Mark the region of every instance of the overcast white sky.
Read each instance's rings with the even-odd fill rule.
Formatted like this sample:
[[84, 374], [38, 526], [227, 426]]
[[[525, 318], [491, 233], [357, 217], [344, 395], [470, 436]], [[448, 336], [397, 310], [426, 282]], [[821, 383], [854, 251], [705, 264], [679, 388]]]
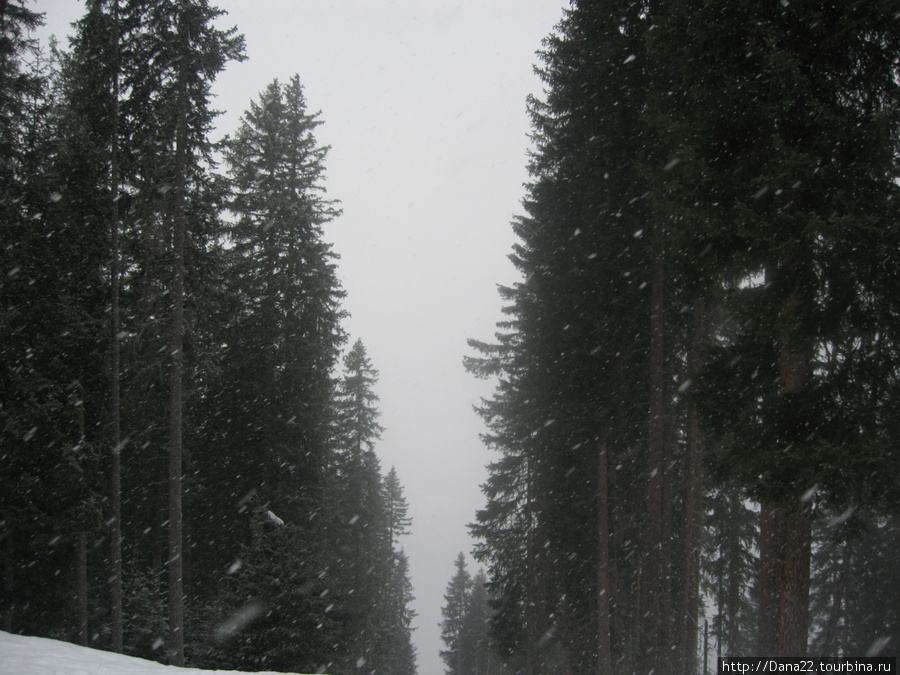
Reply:
[[[340, 258], [339, 271], [351, 317], [346, 326], [352, 341], [360, 337], [381, 377], [377, 388], [385, 433], [377, 449], [385, 471], [395, 465], [410, 504], [414, 532], [405, 540], [416, 597], [419, 675], [441, 675], [440, 609], [457, 553], [472, 550], [467, 525], [483, 502], [480, 488], [493, 455], [480, 444], [481, 422], [471, 407], [492, 389], [463, 371], [467, 338], [491, 339], [501, 312], [496, 284], [510, 284], [517, 277], [507, 258], [514, 240], [509, 222], [522, 208], [530, 127], [525, 105], [528, 93], [541, 94], [541, 83], [532, 70], [541, 41], [561, 18], [565, 0], [210, 0], [228, 13], [220, 25], [237, 27], [246, 37], [248, 60], [229, 66], [215, 84], [220, 133], [232, 133], [251, 99], [275, 78], [284, 81], [299, 73], [311, 111], [322, 111], [318, 140], [332, 147], [325, 167], [328, 196], [341, 201], [344, 214], [325, 229]], [[31, 8], [46, 13], [47, 30], [62, 38], [84, 10], [81, 0], [35, 0]]]

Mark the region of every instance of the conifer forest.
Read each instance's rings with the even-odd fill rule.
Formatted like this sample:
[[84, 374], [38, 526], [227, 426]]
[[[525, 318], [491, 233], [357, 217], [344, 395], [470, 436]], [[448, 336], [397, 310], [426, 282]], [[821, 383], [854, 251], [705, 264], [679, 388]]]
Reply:
[[[895, 656], [900, 648], [900, 114], [900, 0], [571, 0], [546, 35], [534, 65], [544, 86], [526, 101], [533, 132], [520, 214], [511, 214], [517, 282], [499, 287], [503, 316], [493, 336], [472, 336], [459, 368], [493, 386], [478, 406], [487, 472], [481, 508], [471, 514], [472, 565], [461, 551], [442, 599], [441, 660], [448, 675], [696, 675], [714, 671], [716, 656]], [[215, 143], [211, 85], [228, 64], [247, 58], [240, 26], [224, 30], [212, 0], [87, 0], [69, 42], [45, 48], [33, 36], [43, 17], [29, 0], [0, 0], [0, 631], [63, 640], [176, 665], [227, 670], [415, 675], [413, 584], [403, 538], [415, 530], [398, 473], [379, 461], [378, 371], [361, 339], [348, 334], [337, 256], [323, 228], [341, 215], [339, 196], [326, 192], [327, 147], [315, 138], [324, 116], [309, 110], [301, 75], [259, 84], [236, 128]]]

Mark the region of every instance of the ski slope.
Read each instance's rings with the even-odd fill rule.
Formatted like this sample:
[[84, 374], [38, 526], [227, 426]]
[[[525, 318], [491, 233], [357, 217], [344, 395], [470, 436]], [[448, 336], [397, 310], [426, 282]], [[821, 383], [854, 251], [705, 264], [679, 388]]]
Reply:
[[241, 675], [236, 671], [213, 671], [188, 668], [178, 668], [136, 658], [88, 648], [64, 642], [48, 639], [15, 635], [0, 631], [0, 675], [209, 675], [215, 673], [219, 675]]

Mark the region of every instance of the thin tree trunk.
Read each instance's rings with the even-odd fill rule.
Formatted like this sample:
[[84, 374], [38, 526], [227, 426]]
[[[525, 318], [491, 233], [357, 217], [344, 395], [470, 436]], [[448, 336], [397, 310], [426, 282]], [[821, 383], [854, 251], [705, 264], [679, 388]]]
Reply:
[[76, 576], [78, 615], [78, 630], [77, 641], [80, 646], [88, 646], [88, 608], [87, 585], [87, 550], [86, 535], [83, 531], [78, 534], [77, 547], [77, 567]]
[[644, 556], [640, 574], [641, 594], [641, 656], [644, 672], [654, 671], [659, 674], [664, 664], [660, 652], [662, 631], [661, 600], [663, 580], [662, 557], [662, 502], [665, 448], [664, 321], [664, 278], [660, 225], [655, 223], [653, 230], [653, 267], [651, 285], [649, 377], [650, 402], [648, 414], [647, 499], [646, 516], [644, 524]]
[[848, 538], [845, 544], [839, 570], [836, 590], [832, 598], [832, 604], [822, 634], [822, 644], [820, 652], [825, 655], [838, 655], [837, 630], [840, 619], [844, 612], [844, 600], [849, 572], [851, 568], [853, 557], [853, 551], [852, 540]]
[[11, 634], [13, 630], [14, 621], [15, 599], [14, 550], [11, 536], [6, 536], [6, 554], [4, 558], [3, 569], [2, 620], [0, 620], [0, 629]]
[[153, 458], [152, 467], [157, 479], [154, 483], [156, 503], [155, 508], [156, 512], [153, 524], [153, 538], [152, 567], [154, 575], [157, 579], [161, 579], [167, 570], [166, 559], [168, 548], [168, 449], [158, 448]]
[[[694, 405], [690, 405], [688, 412], [686, 476], [685, 481], [685, 517], [681, 553], [681, 567], [684, 577], [681, 593], [681, 612], [679, 618], [677, 642], [679, 653], [679, 671], [686, 673], [695, 673], [697, 666], [697, 640], [699, 624], [699, 595], [701, 540], [703, 513], [703, 464], [704, 440], [701, 432], [698, 413]], [[695, 301], [691, 343], [688, 359], [688, 377], [693, 379], [697, 376], [704, 363], [703, 349], [706, 327], [704, 299], [700, 298]]]
[[[779, 626], [777, 652], [779, 656], [802, 657], [806, 655], [808, 646], [809, 582], [809, 570], [811, 539], [811, 519], [808, 503], [800, 501], [800, 493], [806, 486], [800, 483], [795, 486], [795, 494], [788, 497], [782, 505], [778, 528], [781, 569], [779, 588]], [[798, 281], [800, 266], [790, 257], [785, 263], [782, 272], [794, 283], [785, 300], [782, 310], [782, 320], [785, 327], [781, 337], [779, 371], [781, 396], [790, 397], [803, 393], [807, 386], [809, 365], [804, 353], [803, 345], [796, 335], [797, 314], [802, 303]]]
[[[668, 672], [672, 670], [671, 657], [676, 655], [671, 652], [672, 634], [673, 556], [673, 545], [674, 535], [672, 487], [672, 459], [669, 417], [666, 411], [664, 415], [664, 441], [662, 447], [661, 465], [662, 469], [660, 541], [660, 554], [659, 629], [660, 667], [662, 671]], [[668, 374], [664, 372], [664, 378]]]
[[[75, 572], [77, 615], [78, 620], [77, 633], [77, 643], [83, 646], [87, 646], [88, 640], [88, 605], [87, 582], [87, 552], [86, 533], [82, 531], [77, 534], [76, 545], [76, 567]], [[74, 404], [79, 436], [78, 446], [82, 447], [86, 443], [85, 432], [85, 417], [84, 413], [85, 407], [82, 386], [79, 382]]]
[[609, 505], [608, 482], [608, 458], [606, 437], [602, 436], [598, 456], [597, 487], [598, 491], [597, 504], [597, 532], [598, 550], [597, 573], [597, 626], [598, 632], [597, 651], [597, 665], [598, 675], [608, 675], [612, 674], [610, 607], [610, 540], [608, 510]]
[[171, 294], [172, 298], [170, 343], [169, 404], [169, 469], [168, 474], [169, 502], [168, 516], [169, 546], [168, 575], [169, 660], [172, 665], [184, 666], [183, 529], [182, 498], [183, 494], [182, 455], [183, 421], [183, 369], [184, 297], [184, 258], [186, 219], [185, 215], [187, 118], [186, 60], [188, 36], [183, 15], [179, 19], [179, 30], [183, 51], [179, 69], [176, 108], [177, 123], [176, 132], [172, 225], [173, 231]]
[[[615, 469], [610, 470], [611, 465], [608, 441], [607, 444], [607, 497], [610, 528], [609, 537], [610, 547], [608, 565], [609, 595], [611, 599], [615, 598], [615, 603], [611, 600], [610, 607], [610, 635], [627, 635], [628, 631], [624, 630], [622, 615], [616, 609], [620, 603], [627, 603], [626, 592], [622, 582], [616, 556], [618, 552], [622, 550], [622, 537], [623, 525], [620, 511], [617, 505], [619, 501], [616, 482], [617, 473]], [[628, 646], [623, 645], [627, 651]]]
[[[739, 582], [740, 557], [743, 552], [740, 540], [736, 533], [732, 533], [729, 539], [727, 558], [728, 571], [726, 575], [727, 584], [726, 599], [728, 609], [725, 629], [726, 641], [730, 654], [736, 654], [739, 643], [739, 630], [740, 618], [738, 613], [740, 597], [744, 590]], [[739, 495], [736, 494], [734, 499], [730, 499], [732, 504], [739, 504]]]
[[777, 646], [779, 619], [777, 592], [780, 566], [777, 548], [777, 528], [779, 517], [776, 507], [768, 502], [761, 503], [759, 522], [759, 559], [757, 575], [758, 617], [757, 652], [761, 655], [775, 655]]
[[119, 13], [118, 0], [114, 0], [112, 5], [114, 33], [112, 37], [114, 58], [110, 173], [111, 193], [111, 311], [112, 334], [111, 401], [112, 450], [110, 460], [110, 581], [112, 652], [123, 653], [122, 576], [121, 523], [121, 461], [120, 346], [120, 310], [119, 306], [120, 264], [119, 235], [120, 228], [119, 201], [118, 125], [119, 109]]

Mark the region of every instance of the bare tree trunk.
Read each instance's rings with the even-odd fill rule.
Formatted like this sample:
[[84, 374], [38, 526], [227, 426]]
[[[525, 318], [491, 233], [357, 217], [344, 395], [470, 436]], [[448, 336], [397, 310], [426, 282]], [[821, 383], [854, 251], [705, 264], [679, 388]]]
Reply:
[[601, 438], [598, 456], [597, 487], [598, 491], [597, 506], [597, 532], [598, 550], [597, 573], [597, 621], [598, 637], [597, 648], [598, 652], [597, 661], [598, 675], [608, 675], [612, 674], [610, 607], [610, 540], [608, 510], [609, 500], [608, 487], [608, 462], [607, 443], [605, 435]]
[[[82, 531], [77, 534], [76, 546], [75, 585], [76, 585], [77, 629], [76, 639], [78, 644], [86, 647], [88, 643], [88, 605], [87, 582], [87, 554], [86, 533]], [[73, 396], [73, 400], [78, 430], [78, 447], [82, 446], [86, 443], [85, 432], [85, 404], [83, 398], [83, 389], [80, 382]]]
[[810, 535], [811, 521], [809, 506], [796, 498], [785, 504], [779, 530], [782, 549], [782, 573], [779, 588], [780, 604], [778, 642], [776, 654], [779, 656], [806, 657], [808, 647]]
[[120, 310], [119, 306], [120, 264], [119, 235], [120, 227], [119, 204], [118, 121], [119, 113], [119, 11], [118, 0], [114, 0], [112, 5], [114, 33], [112, 37], [114, 58], [110, 180], [111, 186], [111, 313], [112, 333], [111, 402], [112, 450], [110, 460], [110, 584], [112, 652], [123, 653], [122, 578], [121, 519], [121, 459], [120, 348]]
[[[617, 611], [617, 606], [621, 603], [626, 602], [625, 591], [617, 561], [616, 553], [622, 550], [623, 528], [621, 514], [616, 505], [619, 500], [617, 491], [616, 470], [609, 471], [610, 464], [609, 446], [607, 441], [607, 470], [608, 512], [611, 525], [609, 536], [610, 548], [608, 564], [609, 594], [611, 599], [615, 598], [615, 602], [610, 601], [610, 635], [627, 635], [630, 633], [625, 629], [622, 613]], [[633, 632], [629, 634], [634, 636]]]
[[13, 630], [14, 621], [15, 599], [14, 550], [11, 536], [6, 536], [6, 554], [4, 558], [3, 567], [2, 621], [0, 619], [0, 629], [11, 634]]
[[[681, 567], [684, 577], [680, 592], [681, 604], [678, 620], [678, 634], [675, 641], [678, 646], [678, 670], [689, 675], [697, 670], [697, 640], [699, 624], [699, 595], [701, 540], [703, 515], [703, 461], [704, 443], [696, 408], [692, 404], [688, 410], [687, 433], [687, 454], [685, 472], [685, 511], [681, 552]], [[703, 354], [706, 327], [704, 299], [698, 298], [695, 302], [691, 342], [688, 358], [688, 378], [695, 378], [703, 366], [704, 360]]]
[[761, 503], [759, 526], [759, 564], [757, 574], [758, 617], [757, 653], [761, 655], [775, 655], [777, 646], [779, 621], [778, 616], [779, 611], [777, 593], [779, 582], [780, 563], [777, 549], [778, 539], [777, 534], [779, 517], [776, 507], [769, 503]]
[[[781, 656], [801, 657], [806, 655], [808, 646], [809, 596], [809, 573], [811, 538], [811, 518], [808, 504], [800, 501], [800, 493], [806, 486], [801, 483], [795, 486], [795, 494], [788, 497], [781, 507], [778, 529], [781, 570], [779, 582], [779, 625], [777, 654]], [[783, 272], [793, 285], [784, 302], [782, 313], [784, 331], [781, 337], [779, 370], [780, 382], [780, 395], [787, 397], [802, 394], [808, 385], [809, 365], [802, 342], [796, 335], [797, 314], [802, 304], [799, 280], [799, 265], [790, 258], [784, 262]]]
[[843, 552], [837, 584], [837, 589], [832, 598], [832, 603], [822, 634], [822, 644], [820, 653], [827, 655], [838, 654], [837, 628], [841, 617], [844, 613], [844, 600], [849, 572], [852, 568], [853, 552], [853, 544], [852, 539], [848, 539], [844, 545]]
[[168, 483], [169, 490], [168, 511], [169, 552], [168, 569], [169, 658], [171, 665], [184, 666], [183, 573], [183, 514], [182, 509], [183, 487], [182, 464], [183, 414], [183, 369], [184, 297], [184, 259], [186, 220], [185, 210], [187, 134], [187, 106], [186, 59], [188, 36], [183, 15], [179, 19], [179, 30], [183, 51], [179, 69], [176, 108], [177, 124], [176, 131], [172, 227], [173, 233], [171, 295], [172, 299], [170, 335], [169, 410], [169, 460]]
[[82, 646], [88, 646], [88, 608], [87, 585], [87, 551], [86, 534], [82, 532], [78, 534], [77, 547], [77, 564], [76, 575], [78, 618], [78, 626], [77, 643]]
[[664, 571], [662, 567], [662, 508], [665, 447], [664, 321], [664, 277], [660, 225], [655, 223], [653, 230], [653, 267], [651, 285], [649, 380], [650, 404], [648, 414], [647, 497], [646, 516], [644, 524], [644, 550], [640, 574], [641, 596], [640, 610], [641, 620], [640, 646], [644, 672], [662, 672], [664, 664], [660, 651], [663, 621], [667, 619], [661, 615]]
[[664, 441], [662, 447], [661, 465], [662, 469], [660, 529], [660, 570], [659, 607], [659, 629], [660, 669], [664, 672], [671, 672], [672, 664], [671, 657], [677, 655], [671, 652], [672, 635], [673, 553], [674, 525], [673, 520], [672, 475], [671, 467], [672, 459], [670, 430], [668, 411], [664, 415]]

